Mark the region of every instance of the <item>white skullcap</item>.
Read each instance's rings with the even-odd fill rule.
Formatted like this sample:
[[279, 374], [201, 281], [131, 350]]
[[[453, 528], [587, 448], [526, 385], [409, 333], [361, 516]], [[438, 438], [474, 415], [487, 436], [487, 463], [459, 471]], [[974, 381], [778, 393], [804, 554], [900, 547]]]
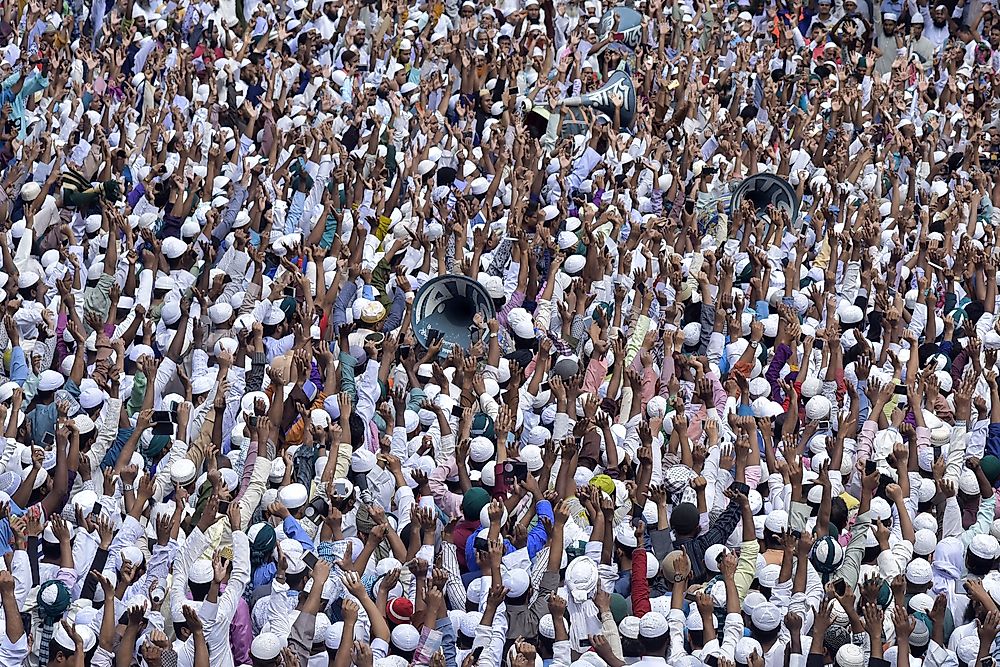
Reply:
[[807, 418], [816, 421], [828, 418], [830, 414], [832, 405], [829, 399], [821, 395], [815, 395], [807, 401], [805, 409]]
[[252, 657], [260, 660], [273, 660], [279, 656], [283, 647], [282, 641], [276, 634], [269, 632], [263, 632], [253, 639], [250, 649], [250, 653]]

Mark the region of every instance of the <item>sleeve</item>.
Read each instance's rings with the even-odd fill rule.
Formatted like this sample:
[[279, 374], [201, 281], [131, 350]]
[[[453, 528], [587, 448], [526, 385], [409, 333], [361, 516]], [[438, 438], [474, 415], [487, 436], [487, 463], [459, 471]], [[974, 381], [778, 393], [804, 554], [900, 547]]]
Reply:
[[241, 521], [244, 525], [239, 528], [245, 529], [249, 524], [253, 512], [257, 507], [266, 488], [267, 479], [271, 465], [271, 461], [265, 457], [258, 455], [254, 463], [253, 471], [248, 485], [240, 497], [239, 501], [241, 512]]
[[436, 621], [436, 629], [441, 632], [442, 636], [441, 648], [445, 656], [445, 667], [458, 667], [457, 663], [456, 640], [456, 630], [452, 624], [449, 616], [446, 615]]
[[740, 511], [739, 506], [735, 503], [730, 503], [706, 533], [696, 538], [703, 543], [706, 548], [711, 545], [724, 543], [735, 528], [740, 518]]
[[[428, 484], [436, 504], [450, 517], [462, 517], [461, 508], [462, 496], [454, 493], [449, 490], [446, 482], [448, 478], [457, 473], [456, 464], [452, 457], [447, 462], [435, 468], [428, 477]], [[401, 428], [393, 430], [401, 430]]]
[[857, 585], [860, 574], [860, 567], [865, 548], [866, 535], [871, 522], [870, 512], [858, 516], [850, 532], [851, 538], [845, 550], [844, 559], [839, 571], [846, 584], [854, 589]]
[[292, 651], [297, 656], [299, 665], [307, 665], [312, 651], [313, 638], [315, 630], [316, 615], [312, 614], [308, 614], [300, 612], [291, 628], [291, 632], [288, 638], [288, 644]]
[[27, 637], [27, 631], [15, 642], [11, 643], [5, 634], [0, 641], [0, 664], [7, 665], [20, 665], [27, 660], [29, 652]]
[[122, 402], [119, 398], [110, 398], [104, 402], [98, 422], [99, 426], [97, 435], [93, 444], [87, 453], [93, 471], [97, 469], [118, 434], [118, 425]]
[[723, 634], [723, 639], [721, 643], [721, 649], [728, 658], [732, 659], [739, 638], [743, 636], [745, 626], [741, 614], [735, 613], [726, 615]]
[[312, 540], [296, 519], [290, 515], [283, 520], [282, 526], [286, 536], [299, 542], [305, 551], [311, 551], [315, 548]]
[[755, 540], [741, 543], [741, 549], [736, 571], [734, 576], [735, 586], [741, 602], [745, 598], [756, 575], [756, 566], [758, 554], [760, 553], [760, 548], [759, 543]]
[[569, 640], [561, 640], [553, 643], [553, 657], [551, 667], [570, 667], [571, 661], [571, 646]]
[[540, 550], [544, 548], [548, 540], [548, 536], [544, 524], [540, 519], [547, 518], [550, 523], [554, 523], [555, 520], [550, 502], [546, 500], [542, 500], [537, 502], [535, 506], [538, 519], [528, 535], [527, 549], [530, 558], [533, 558]]
[[976, 521], [966, 530], [961, 534], [961, 539], [964, 546], [968, 547], [974, 537], [979, 534], [985, 534], [989, 532], [993, 521], [995, 508], [996, 499], [996, 495], [992, 495], [988, 498], [982, 499], [977, 512]]
[[624, 657], [621, 641], [621, 637], [612, 612], [605, 612], [601, 614], [601, 625], [603, 634], [607, 640], [613, 654], [621, 659]]
[[173, 618], [183, 618], [182, 607], [183, 603], [186, 599], [185, 588], [187, 581], [187, 572], [191, 565], [205, 550], [208, 543], [205, 534], [196, 527], [187, 538], [179, 556], [173, 563], [173, 575], [171, 585], [171, 614]]
[[287, 584], [272, 580], [271, 585], [271, 591], [268, 601], [268, 623], [270, 631], [281, 637], [287, 637], [291, 629], [291, 617], [294, 610], [294, 600], [287, 595], [289, 588]]
[[633, 550], [632, 559], [631, 598], [633, 615], [640, 618], [651, 609], [649, 598], [649, 582], [645, 575], [647, 560], [649, 556], [645, 548], [640, 547]]
[[219, 618], [230, 620], [235, 616], [237, 606], [249, 581], [250, 575], [250, 549], [248, 537], [242, 530], [236, 530], [232, 533], [233, 551], [234, 558], [232, 573], [227, 583], [226, 588], [219, 600], [218, 607]]
[[467, 602], [467, 594], [460, 575], [459, 563], [457, 557], [457, 547], [452, 541], [442, 541], [441, 548], [442, 567], [445, 571], [448, 578], [445, 584], [445, 591], [451, 609], [465, 609]]
[[670, 647], [668, 655], [668, 659], [673, 659], [684, 654], [684, 641], [685, 619], [683, 611], [672, 609], [667, 614], [668, 631], [670, 638]]

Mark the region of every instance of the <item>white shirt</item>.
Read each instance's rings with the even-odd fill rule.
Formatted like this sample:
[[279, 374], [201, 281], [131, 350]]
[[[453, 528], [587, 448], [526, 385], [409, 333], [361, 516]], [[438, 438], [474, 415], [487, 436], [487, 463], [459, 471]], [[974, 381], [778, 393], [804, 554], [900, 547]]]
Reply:
[[[216, 602], [203, 601], [198, 612], [204, 624], [204, 633], [213, 667], [235, 667], [229, 635], [231, 624], [240, 600], [250, 577], [250, 550], [248, 538], [242, 530], [232, 532], [234, 560], [232, 573], [225, 589]], [[194, 638], [190, 638], [177, 648], [178, 667], [194, 667]]]

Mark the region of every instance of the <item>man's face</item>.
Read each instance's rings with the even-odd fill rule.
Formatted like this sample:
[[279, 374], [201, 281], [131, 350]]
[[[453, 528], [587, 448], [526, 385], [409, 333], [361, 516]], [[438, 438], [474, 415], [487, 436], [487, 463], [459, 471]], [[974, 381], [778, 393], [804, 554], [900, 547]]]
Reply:
[[891, 20], [883, 20], [883, 24], [884, 34], [892, 36], [895, 32], [896, 26], [896, 22]]
[[851, 15], [857, 13], [857, 3], [852, 0], [849, 0], [843, 4], [844, 8], [846, 14]]
[[827, 3], [821, 3], [819, 6], [819, 16], [825, 19], [830, 15], [831, 9], [831, 5]]
[[911, 23], [910, 35], [914, 40], [919, 39], [922, 35], [923, 23]]
[[540, 11], [538, 5], [532, 5], [527, 8], [527, 15], [529, 19], [533, 22], [539, 20]]
[[945, 8], [941, 6], [934, 7], [932, 14], [932, 18], [936, 26], [943, 26], [946, 22], [947, 18]]

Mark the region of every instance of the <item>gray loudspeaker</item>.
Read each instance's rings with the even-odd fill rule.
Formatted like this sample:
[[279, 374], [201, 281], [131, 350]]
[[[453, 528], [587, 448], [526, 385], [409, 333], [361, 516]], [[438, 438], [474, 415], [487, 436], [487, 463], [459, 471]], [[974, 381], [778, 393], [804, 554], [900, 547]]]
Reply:
[[426, 348], [435, 332], [441, 334], [444, 339], [440, 356], [447, 356], [456, 345], [467, 352], [476, 341], [478, 330], [473, 324], [473, 318], [478, 312], [485, 320], [495, 317], [494, 303], [483, 286], [477, 281], [462, 275], [446, 275], [431, 279], [418, 290], [414, 299], [411, 324], [417, 341]]
[[[642, 16], [635, 10], [629, 7], [622, 6], [611, 9], [604, 13], [599, 24], [599, 40], [603, 41], [611, 36], [612, 41], [608, 48], [617, 48], [630, 54], [634, 52], [641, 42], [642, 38]], [[618, 25], [615, 27], [616, 17]]]
[[613, 72], [604, 86], [594, 92], [565, 99], [561, 103], [564, 108], [571, 108], [583, 106], [588, 106], [602, 113], [610, 118], [614, 118], [615, 108], [611, 100], [615, 94], [621, 95], [623, 102], [620, 112], [620, 121], [623, 128], [631, 128], [637, 109], [637, 101], [634, 84], [630, 75], [625, 71], [620, 69]]
[[797, 217], [800, 205], [794, 188], [785, 180], [775, 175], [767, 173], [761, 173], [746, 178], [738, 185], [732, 196], [730, 206], [730, 215], [739, 209], [744, 200], [750, 200], [754, 205], [759, 219], [767, 214], [767, 207], [772, 204], [789, 212], [790, 219], [794, 221]]

